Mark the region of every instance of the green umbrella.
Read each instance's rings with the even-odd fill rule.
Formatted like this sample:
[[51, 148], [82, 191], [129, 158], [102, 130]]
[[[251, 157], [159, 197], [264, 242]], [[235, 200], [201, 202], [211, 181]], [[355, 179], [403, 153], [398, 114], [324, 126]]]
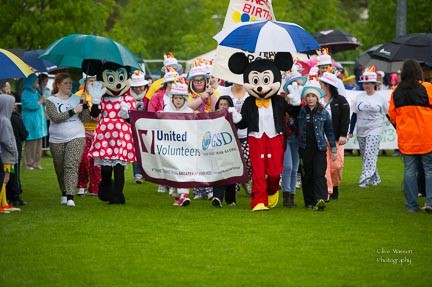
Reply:
[[51, 44], [39, 58], [51, 61], [53, 63], [59, 67], [70, 67], [81, 68], [82, 62], [84, 60], [100, 60], [103, 62], [111, 62], [130, 67], [134, 70], [135, 69], [141, 70], [140, 66], [136, 60], [134, 55], [124, 46], [108, 38], [94, 35], [76, 34], [71, 34], [55, 41], [55, 42]]

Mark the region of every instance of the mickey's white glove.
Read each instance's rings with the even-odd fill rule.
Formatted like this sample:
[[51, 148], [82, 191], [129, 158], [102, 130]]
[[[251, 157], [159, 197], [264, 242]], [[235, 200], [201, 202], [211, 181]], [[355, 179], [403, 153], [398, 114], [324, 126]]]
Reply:
[[242, 115], [239, 113], [237, 111], [234, 107], [229, 107], [228, 110], [232, 115], [233, 121], [236, 125], [238, 123], [242, 120]]
[[303, 86], [300, 86], [296, 83], [298, 82], [293, 82], [292, 84], [288, 86], [288, 92], [289, 90], [288, 98], [293, 106], [300, 106], [301, 104], [301, 95], [303, 88]]
[[103, 87], [103, 82], [97, 81], [95, 81], [95, 82], [89, 85], [87, 89], [91, 97], [91, 102], [96, 105], [100, 104], [102, 96], [106, 93], [106, 89], [107, 88]]
[[120, 105], [119, 117], [124, 119], [128, 119], [129, 117], [129, 105], [125, 102], [121, 102]]

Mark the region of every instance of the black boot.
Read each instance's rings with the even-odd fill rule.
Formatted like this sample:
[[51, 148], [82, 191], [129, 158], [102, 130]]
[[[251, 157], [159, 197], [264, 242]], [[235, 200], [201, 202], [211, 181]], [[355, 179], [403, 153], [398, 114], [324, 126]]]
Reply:
[[124, 183], [124, 166], [117, 164], [114, 168], [114, 174], [113, 191], [112, 196], [109, 202], [109, 204], [125, 204], [125, 198], [123, 193]]
[[336, 200], [334, 199], [338, 199], [338, 186], [334, 186], [333, 189], [333, 194], [331, 195], [331, 199]]
[[295, 207], [297, 206], [294, 201], [295, 195], [294, 193], [290, 193], [289, 196], [290, 200], [289, 198], [290, 206], [288, 207]]
[[112, 171], [112, 167], [108, 166], [102, 166], [101, 169], [101, 181], [99, 185], [98, 196], [101, 201], [110, 201], [112, 197], [113, 190]]
[[288, 192], [283, 192], [283, 207], [288, 207], [292, 206], [290, 205], [291, 203], [290, 193]]

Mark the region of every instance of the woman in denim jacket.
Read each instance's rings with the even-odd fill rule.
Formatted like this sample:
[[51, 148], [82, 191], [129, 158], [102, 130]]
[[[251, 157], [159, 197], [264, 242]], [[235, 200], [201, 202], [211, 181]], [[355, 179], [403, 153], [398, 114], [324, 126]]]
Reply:
[[305, 98], [307, 105], [302, 108], [298, 116], [299, 134], [298, 139], [300, 157], [302, 161], [303, 172], [302, 173], [302, 183], [304, 202], [306, 208], [313, 208], [319, 211], [323, 211], [325, 207], [325, 201], [327, 198], [327, 184], [325, 174], [327, 166], [326, 153], [328, 140], [330, 145], [332, 154], [332, 159], [335, 160], [337, 153], [335, 139], [330, 115], [319, 102], [319, 99], [324, 96], [324, 92], [317, 81], [312, 80], [307, 83], [302, 92], [302, 97]]

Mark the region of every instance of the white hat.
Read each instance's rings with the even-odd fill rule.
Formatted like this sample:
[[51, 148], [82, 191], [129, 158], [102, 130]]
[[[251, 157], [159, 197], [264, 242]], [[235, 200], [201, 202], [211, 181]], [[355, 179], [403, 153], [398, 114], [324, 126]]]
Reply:
[[318, 62], [317, 63], [318, 66], [327, 65], [332, 65], [331, 56], [326, 54], [322, 54], [317, 57]]
[[82, 78], [79, 80], [79, 84], [82, 85], [84, 85], [85, 81], [89, 78], [96, 78], [96, 75], [87, 75], [87, 74], [83, 72], [82, 74]]
[[173, 84], [169, 92], [169, 95], [173, 96], [174, 95], [180, 95], [186, 97], [189, 95], [188, 89], [188, 85], [184, 83], [179, 82], [175, 82], [177, 83]]
[[144, 73], [138, 70], [135, 70], [131, 77], [131, 86], [134, 87], [138, 87], [148, 85], [149, 82], [146, 79], [145, 81], [145, 77]]
[[325, 96], [325, 92], [321, 87], [318, 81], [314, 80], [309, 80], [302, 90], [301, 97], [303, 98], [308, 94], [313, 94], [317, 96], [318, 98], [319, 99]]
[[333, 74], [328, 72], [324, 72], [323, 75], [318, 78], [318, 80], [327, 84], [331, 85], [336, 88], [338, 88], [338, 78]]
[[362, 83], [376, 83], [377, 81], [377, 73], [370, 71], [366, 71], [358, 78], [360, 78], [359, 82]]
[[195, 77], [199, 76], [208, 77], [208, 70], [206, 65], [201, 65], [203, 66], [196, 66], [191, 68], [189, 72], [188, 79], [190, 81]]
[[175, 71], [172, 70], [167, 72], [164, 75], [163, 80], [163, 84], [171, 82], [174, 82], [177, 77], [179, 77], [179, 74]]

